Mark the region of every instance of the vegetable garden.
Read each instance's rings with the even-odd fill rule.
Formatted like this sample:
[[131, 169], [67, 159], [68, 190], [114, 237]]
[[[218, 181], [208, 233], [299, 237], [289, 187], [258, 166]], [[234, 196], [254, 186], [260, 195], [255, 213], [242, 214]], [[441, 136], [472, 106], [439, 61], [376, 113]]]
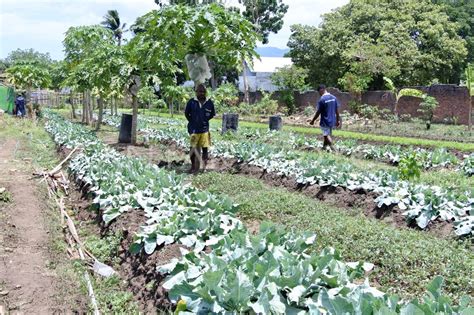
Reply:
[[[88, 191], [99, 210], [104, 224], [112, 225], [125, 213], [133, 211], [143, 212], [144, 219], [129, 249], [132, 255], [150, 255], [174, 243], [181, 244], [181, 257], [172, 259], [168, 264], [155, 266], [157, 272], [167, 276], [162, 285], [177, 311], [224, 313], [244, 312], [267, 313], [412, 313], [416, 310], [433, 313], [440, 312], [463, 314], [469, 311], [468, 297], [464, 297], [455, 305], [441, 293], [442, 278], [434, 278], [424, 299], [408, 301], [383, 293], [370, 285], [370, 276], [362, 281], [374, 266], [368, 262], [344, 262], [340, 253], [329, 247], [317, 253], [311, 250], [317, 240], [317, 234], [289, 231], [269, 223], [262, 223], [257, 233], [251, 233], [238, 218], [239, 206], [230, 200], [190, 186], [183, 176], [157, 167], [139, 159], [125, 156], [101, 142], [93, 132], [83, 126], [69, 122], [53, 112], [47, 112], [45, 127], [59, 146], [69, 149], [79, 147], [83, 150], [69, 163], [69, 170], [79, 185]], [[265, 142], [244, 143], [240, 146], [227, 139], [215, 143], [214, 156], [232, 158], [264, 168], [268, 171], [297, 177], [300, 184], [343, 185], [349, 189], [370, 189], [380, 192], [377, 203], [404, 203], [408, 215], [419, 209], [420, 216], [412, 218], [420, 225], [426, 215], [422, 206], [428, 202], [435, 210], [436, 215], [445, 219], [454, 218], [457, 235], [472, 233], [468, 215], [473, 200], [454, 196], [440, 189], [438, 196], [423, 196], [424, 203], [412, 196], [411, 191], [421, 196], [424, 187], [398, 182], [387, 174], [354, 174], [338, 165], [334, 166], [333, 172], [346, 171], [345, 182], [323, 173], [314, 173], [314, 164], [325, 162], [299, 160], [296, 153], [293, 159]], [[166, 120], [167, 126], [163, 129], [146, 128], [147, 119], [139, 120], [139, 128], [145, 137], [163, 141], [177, 139], [177, 143], [185, 143], [176, 127], [176, 121]], [[104, 121], [116, 126], [116, 117], [106, 115]], [[434, 207], [443, 203], [453, 205], [449, 210]], [[264, 157], [272, 156], [272, 161]]]

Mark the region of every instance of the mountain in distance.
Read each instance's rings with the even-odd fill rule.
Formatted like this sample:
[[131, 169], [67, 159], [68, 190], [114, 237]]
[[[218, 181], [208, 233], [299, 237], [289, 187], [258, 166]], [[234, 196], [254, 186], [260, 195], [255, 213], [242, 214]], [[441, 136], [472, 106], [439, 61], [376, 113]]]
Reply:
[[275, 47], [258, 47], [257, 46], [256, 51], [261, 57], [284, 57], [284, 56], [289, 50], [288, 48], [284, 49], [279, 48]]

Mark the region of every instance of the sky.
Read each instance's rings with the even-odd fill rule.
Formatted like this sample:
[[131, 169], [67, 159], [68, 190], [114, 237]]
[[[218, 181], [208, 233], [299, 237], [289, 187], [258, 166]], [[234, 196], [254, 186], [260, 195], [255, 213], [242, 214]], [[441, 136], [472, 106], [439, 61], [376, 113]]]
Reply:
[[[63, 51], [62, 41], [68, 28], [72, 26], [99, 24], [107, 10], [114, 9], [118, 10], [121, 20], [129, 25], [133, 24], [136, 18], [157, 7], [153, 0], [0, 0], [0, 58], [5, 58], [9, 52], [18, 48], [25, 49], [32, 48], [40, 52], [49, 52], [52, 58], [58, 60], [63, 58]], [[321, 21], [320, 15], [345, 4], [350, 0], [283, 0], [290, 8], [284, 18], [284, 26], [278, 34], [272, 34], [269, 38], [270, 42], [266, 45], [285, 49], [290, 35], [290, 25], [297, 24], [318, 25]], [[238, 0], [226, 0], [230, 5]]]

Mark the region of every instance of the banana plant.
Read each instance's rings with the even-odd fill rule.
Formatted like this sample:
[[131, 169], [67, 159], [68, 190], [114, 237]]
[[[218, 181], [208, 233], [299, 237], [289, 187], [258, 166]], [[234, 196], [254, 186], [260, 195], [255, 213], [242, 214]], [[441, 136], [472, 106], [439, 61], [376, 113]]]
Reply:
[[416, 97], [422, 99], [424, 98], [426, 94], [425, 94], [421, 91], [416, 89], [406, 88], [405, 88], [398, 90], [391, 79], [387, 77], [383, 78], [385, 82], [387, 87], [393, 92], [396, 97], [396, 100], [394, 108], [394, 112], [398, 117], [398, 104], [400, 99], [404, 96], [409, 96]]

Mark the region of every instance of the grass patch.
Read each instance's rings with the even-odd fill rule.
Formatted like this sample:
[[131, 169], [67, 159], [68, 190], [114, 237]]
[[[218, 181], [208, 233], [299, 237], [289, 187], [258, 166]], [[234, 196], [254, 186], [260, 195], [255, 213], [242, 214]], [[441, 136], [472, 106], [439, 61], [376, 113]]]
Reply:
[[[122, 284], [122, 280], [117, 276], [115, 275], [108, 278], [90, 277], [96, 298], [99, 310], [103, 313], [108, 314], [139, 314], [138, 305], [134, 302], [132, 293], [126, 291]], [[83, 275], [86, 269], [82, 261], [77, 260], [74, 264], [75, 270], [77, 274]], [[81, 290], [84, 294], [88, 294], [88, 290], [84, 279], [82, 276], [81, 283]], [[92, 305], [89, 305], [89, 313], [93, 313]]]
[[469, 243], [448, 239], [439, 239], [425, 232], [391, 227], [375, 219], [367, 218], [356, 209], [350, 211], [333, 207], [297, 193], [291, 193], [284, 189], [269, 187], [257, 180], [238, 175], [211, 172], [194, 177], [193, 184], [198, 187], [219, 194], [225, 194], [241, 205], [240, 216], [246, 220], [268, 220], [293, 228], [315, 232], [318, 237], [318, 250], [330, 246], [339, 250], [346, 261], [365, 261], [374, 263], [376, 267], [370, 278], [373, 283], [380, 285], [381, 289], [387, 292], [396, 293], [408, 298], [422, 295], [430, 281], [437, 275], [443, 276], [446, 282], [445, 291], [455, 299], [465, 294], [474, 294], [474, 283], [472, 279], [472, 270], [474, 270], [474, 255]]
[[115, 234], [109, 235], [102, 238], [96, 235], [91, 235], [87, 236], [84, 242], [87, 249], [100, 261], [107, 264], [116, 265], [119, 263], [119, 259], [118, 254], [120, 243], [121, 243], [122, 233], [116, 232]]

